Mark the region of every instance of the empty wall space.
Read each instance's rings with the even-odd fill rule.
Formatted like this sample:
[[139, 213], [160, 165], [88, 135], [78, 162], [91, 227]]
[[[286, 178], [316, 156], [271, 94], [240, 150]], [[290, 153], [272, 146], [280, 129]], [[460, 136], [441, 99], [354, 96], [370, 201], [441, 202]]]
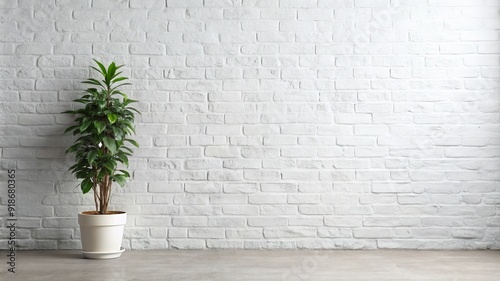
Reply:
[[[116, 186], [111, 208], [128, 212], [123, 247], [133, 249], [500, 249], [500, 83], [499, 5], [498, 0], [71, 0], [3, 0], [0, 5], [0, 147], [1, 185], [6, 182], [7, 169], [17, 170], [18, 243], [21, 249], [81, 249], [77, 212], [94, 209], [92, 195], [82, 195], [76, 180], [67, 170], [74, 160], [63, 152], [75, 140], [62, 132], [73, 120], [60, 112], [73, 108], [86, 85], [80, 83], [91, 75], [92, 59], [120, 64], [133, 85], [123, 90], [139, 102], [136, 107], [142, 112], [135, 123], [139, 145], [128, 168], [133, 176], [124, 189]], [[1, 193], [0, 224], [6, 225], [7, 196]], [[0, 247], [7, 247], [6, 235], [1, 234]]]

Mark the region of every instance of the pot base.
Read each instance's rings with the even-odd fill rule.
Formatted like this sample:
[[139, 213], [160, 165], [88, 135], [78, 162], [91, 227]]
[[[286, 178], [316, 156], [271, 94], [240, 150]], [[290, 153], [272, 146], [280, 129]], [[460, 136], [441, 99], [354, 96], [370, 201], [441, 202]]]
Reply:
[[115, 252], [88, 252], [82, 251], [82, 253], [85, 258], [92, 259], [112, 259], [120, 257], [121, 255], [125, 250], [125, 248], [121, 247], [119, 251]]

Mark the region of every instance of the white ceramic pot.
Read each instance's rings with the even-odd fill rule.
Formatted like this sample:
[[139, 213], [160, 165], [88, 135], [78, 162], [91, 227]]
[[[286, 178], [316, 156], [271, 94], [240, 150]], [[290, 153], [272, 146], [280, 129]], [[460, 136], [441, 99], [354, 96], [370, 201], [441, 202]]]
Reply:
[[124, 227], [126, 223], [126, 212], [117, 212], [114, 214], [98, 215], [85, 213], [78, 214], [78, 220], [81, 232], [82, 252], [85, 258], [100, 259], [109, 259], [119, 257], [124, 250], [121, 246], [122, 242]]

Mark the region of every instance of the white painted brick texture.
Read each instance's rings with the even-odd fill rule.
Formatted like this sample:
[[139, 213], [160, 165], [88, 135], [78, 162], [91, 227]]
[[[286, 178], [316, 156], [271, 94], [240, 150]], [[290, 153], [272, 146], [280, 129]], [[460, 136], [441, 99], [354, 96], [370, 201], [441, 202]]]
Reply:
[[[93, 58], [126, 65], [125, 74], [131, 78], [130, 96], [140, 100], [136, 125], [140, 147], [133, 156], [130, 167], [133, 177], [123, 190], [115, 189], [112, 208], [129, 212], [123, 246], [129, 249], [212, 249], [237, 248], [260, 249], [500, 249], [500, 84], [499, 1], [389, 0], [280, 0], [258, 1], [236, 0], [112, 0], [44, 1], [4, 0], [0, 5], [0, 148], [1, 182], [5, 186], [7, 168], [16, 168], [18, 180], [18, 238], [21, 249], [78, 249], [80, 245], [76, 213], [92, 208], [92, 196], [82, 196], [72, 176], [66, 171], [73, 161], [63, 154], [73, 137], [61, 135], [72, 119], [59, 113], [76, 105], [71, 102], [81, 91]], [[6, 214], [6, 193], [1, 193], [1, 213]], [[5, 233], [0, 230], [0, 247], [6, 248]]]

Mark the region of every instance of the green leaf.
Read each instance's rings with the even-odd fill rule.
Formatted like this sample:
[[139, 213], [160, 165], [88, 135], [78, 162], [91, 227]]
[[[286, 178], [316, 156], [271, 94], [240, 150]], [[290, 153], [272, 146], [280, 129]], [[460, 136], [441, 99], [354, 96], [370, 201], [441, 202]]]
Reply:
[[101, 73], [105, 76], [107, 76], [107, 72], [105, 66], [100, 62], [95, 59], [94, 60], [101, 70]]
[[112, 79], [113, 78], [116, 71], [116, 66], [114, 62], [112, 62], [108, 67], [108, 72], [106, 76], [107, 85], [108, 83], [109, 85], [109, 83]]
[[106, 162], [102, 165], [109, 171], [110, 174], [113, 173], [114, 168], [115, 170], [115, 165], [112, 165], [114, 164], [110, 162]]
[[129, 142], [133, 145], [137, 147], [139, 147], [139, 145], [135, 140], [129, 139], [124, 139]]
[[116, 152], [117, 147], [116, 146], [116, 142], [112, 139], [108, 137], [104, 137], [103, 140], [104, 145], [109, 149], [112, 154], [115, 154]]
[[121, 141], [123, 138], [123, 134], [124, 134], [123, 130], [120, 130], [122, 129], [116, 127], [115, 125], [113, 128], [112, 126], [112, 132], [113, 130], [114, 137], [117, 141]]
[[108, 173], [107, 174], [105, 169], [101, 169], [98, 174], [97, 177], [98, 182], [102, 180]]
[[83, 80], [82, 84], [86, 84], [97, 85], [102, 87], [103, 86], [100, 82], [95, 79], [88, 79], [84, 81]]
[[81, 133], [82, 132], [85, 131], [89, 126], [91, 124], [91, 120], [87, 119], [84, 119], [83, 123], [81, 124], [79, 129]]
[[[125, 65], [118, 65], [116, 68], [116, 70], [118, 70], [124, 66]], [[120, 73], [121, 73], [121, 72], [120, 71]], [[118, 74], [118, 73], [117, 72], [117, 74]], [[116, 77], [116, 74], [115, 75]]]
[[102, 133], [105, 129], [106, 128], [106, 124], [104, 122], [100, 121], [95, 121], [94, 124], [95, 128], [96, 127], [98, 134]]
[[118, 153], [117, 156], [122, 163], [127, 167], [129, 166], [128, 159], [128, 157], [123, 153]]
[[123, 170], [120, 170], [118, 171], [122, 172], [124, 177], [130, 177], [130, 175], [127, 171]]
[[125, 101], [128, 97], [123, 93], [117, 90], [113, 90], [115, 91], [112, 91], [111, 95], [119, 95], [123, 96], [123, 100]]
[[92, 183], [90, 179], [87, 178], [83, 180], [81, 184], [81, 189], [83, 193], [84, 194], [88, 193], [92, 188]]
[[128, 107], [128, 109], [137, 113], [141, 115], [143, 114], [136, 109], [131, 107]]
[[88, 102], [88, 100], [86, 99], [80, 98], [82, 99], [74, 99], [73, 102], [79, 102], [77, 103], [87, 104]]
[[122, 122], [126, 127], [130, 129], [130, 131], [135, 132], [134, 126], [133, 125], [131, 121], [127, 120], [126, 120]]
[[65, 153], [71, 153], [76, 151], [79, 145], [79, 143], [76, 143], [74, 144], [67, 149]]
[[103, 75], [105, 74], [103, 73], [101, 73], [103, 72], [99, 69], [93, 66], [90, 66], [90, 67]]
[[129, 99], [125, 100], [124, 101], [124, 105], [127, 106], [132, 103], [134, 103], [138, 102], [137, 100]]
[[67, 170], [73, 170], [79, 166], [79, 164], [77, 163], [73, 165]]
[[100, 109], [104, 109], [106, 106], [106, 100], [100, 100], [98, 101], [97, 102], [97, 103]]
[[124, 186], [126, 182], [126, 178], [122, 175], [116, 175], [113, 177], [116, 182], [122, 187], [124, 187]]
[[68, 127], [64, 132], [65, 135], [66, 133], [75, 129], [79, 127], [78, 125], [75, 125]]
[[134, 152], [129, 148], [125, 146], [122, 146], [121, 148], [129, 152], [128, 156], [129, 154], [130, 156], [130, 153]]
[[[116, 72], [113, 76], [112, 78], [114, 79], [115, 78], [121, 74], [122, 74], [122, 71], [118, 71], [120, 72]], [[117, 70], [122, 66], [117, 66], [116, 69]]]
[[111, 113], [112, 114], [108, 114], [107, 117], [110, 123], [112, 124], [116, 122], [118, 118], [119, 117], [115, 114]]
[[91, 94], [92, 95], [87, 95], [84, 97], [88, 98], [92, 98], [91, 97], [96, 95], [98, 92], [99, 91], [95, 88], [89, 88], [84, 91]]
[[113, 81], [112, 79], [112, 83], [115, 83], [121, 81], [129, 79], [126, 77], [117, 77], [119, 78], [115, 78]]
[[111, 88], [111, 90], [110, 88], [111, 92], [115, 91], [116, 89], [122, 86], [129, 85], [133, 85], [130, 83], [123, 83], [121, 84]]
[[90, 82], [98, 83], [96, 84], [103, 86], [101, 84], [97, 79], [93, 78], [88, 78], [87, 81], [92, 81]]
[[98, 153], [96, 150], [93, 150], [88, 153], [87, 158], [89, 164], [92, 165], [92, 164], [96, 158]]

